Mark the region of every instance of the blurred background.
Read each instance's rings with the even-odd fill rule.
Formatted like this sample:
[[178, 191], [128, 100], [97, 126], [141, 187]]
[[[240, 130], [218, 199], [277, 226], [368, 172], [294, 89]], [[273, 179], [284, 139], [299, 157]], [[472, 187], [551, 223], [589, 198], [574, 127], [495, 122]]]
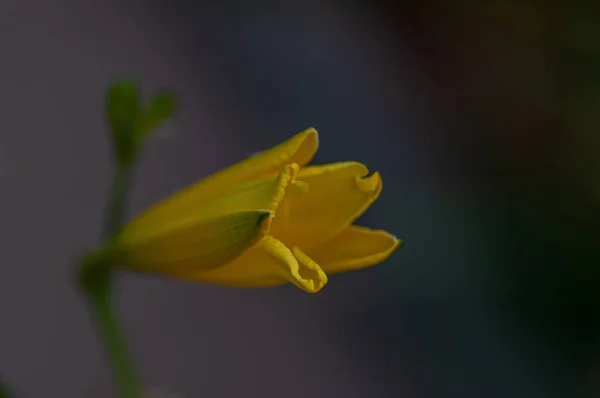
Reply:
[[320, 131], [321, 147], [315, 163], [357, 159], [383, 174], [384, 194], [358, 222], [390, 231], [405, 240], [405, 246], [383, 265], [334, 277], [320, 294], [308, 295], [291, 286], [262, 290], [237, 290], [126, 275], [119, 285], [120, 312], [145, 385], [181, 397], [395, 397], [410, 398], [599, 397], [600, 388], [600, 134], [600, 4], [590, 1], [481, 0], [361, 1], [307, 0], [300, 1], [84, 0], [3, 0], [0, 4], [1, 91], [0, 198], [0, 375], [19, 397], [96, 398], [115, 397], [105, 359], [83, 301], [72, 280], [73, 258], [97, 241], [109, 175], [109, 148], [103, 109], [106, 86], [118, 77], [136, 77], [148, 92], [164, 86], [178, 91], [183, 105], [177, 117], [149, 144], [138, 168], [130, 210], [132, 215], [172, 192], [232, 162], [269, 147], [312, 125]]

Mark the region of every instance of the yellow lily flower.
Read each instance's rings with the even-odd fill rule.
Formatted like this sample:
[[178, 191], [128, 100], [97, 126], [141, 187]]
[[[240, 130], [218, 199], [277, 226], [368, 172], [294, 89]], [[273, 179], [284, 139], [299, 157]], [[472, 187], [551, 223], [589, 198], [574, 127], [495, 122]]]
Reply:
[[356, 162], [344, 162], [318, 166], [306, 166], [312, 159], [318, 147], [317, 131], [309, 128], [281, 144], [229, 167], [177, 193], [146, 211], [123, 227], [116, 239], [114, 248], [122, 265], [130, 269], [220, 285], [242, 287], [265, 287], [291, 283], [308, 292], [318, 292], [327, 282], [327, 275], [367, 267], [385, 260], [401, 245], [401, 241], [384, 231], [351, 225], [378, 197], [383, 186], [379, 173], [370, 175], [366, 166]]

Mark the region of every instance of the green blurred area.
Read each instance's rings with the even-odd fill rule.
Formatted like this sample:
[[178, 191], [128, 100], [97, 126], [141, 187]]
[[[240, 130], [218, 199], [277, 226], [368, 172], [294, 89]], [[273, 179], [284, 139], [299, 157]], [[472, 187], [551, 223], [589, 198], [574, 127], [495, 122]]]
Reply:
[[[591, 1], [475, 1], [445, 2], [433, 0], [401, 6], [382, 1], [381, 13], [407, 41], [429, 86], [428, 95], [443, 128], [423, 138], [430, 149], [437, 196], [448, 203], [448, 212], [458, 214], [461, 206], [453, 206], [452, 201], [461, 196], [469, 198], [471, 214], [462, 223], [472, 222], [476, 231], [463, 240], [472, 246], [465, 250], [483, 251], [482, 255], [464, 268], [481, 270], [483, 274], [477, 283], [500, 324], [517, 331], [514, 340], [522, 353], [558, 373], [561, 384], [568, 386], [555, 396], [600, 396], [600, 318], [597, 309], [600, 304], [600, 3]], [[406, 237], [405, 255], [419, 237], [410, 233]], [[408, 271], [396, 271], [397, 278], [408, 278]], [[458, 222], [453, 227], [457, 236], [461, 235]], [[407, 211], [397, 217], [407, 217]]]

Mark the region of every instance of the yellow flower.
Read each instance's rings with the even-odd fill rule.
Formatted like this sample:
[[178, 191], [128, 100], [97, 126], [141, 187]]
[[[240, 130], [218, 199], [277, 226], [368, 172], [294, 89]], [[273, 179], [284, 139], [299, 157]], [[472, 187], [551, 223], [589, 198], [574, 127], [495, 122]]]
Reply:
[[370, 175], [366, 166], [356, 162], [344, 162], [318, 166], [306, 166], [312, 159], [318, 147], [318, 133], [311, 127], [277, 146], [231, 166], [170, 197], [151, 208], [123, 227], [116, 240], [115, 250], [122, 265], [130, 269], [226, 286], [249, 287], [263, 287], [279, 285], [290, 282], [308, 292], [317, 292], [327, 283], [327, 275], [367, 267], [385, 260], [401, 245], [401, 241], [384, 231], [351, 225], [375, 200], [381, 192], [382, 182], [378, 172]]

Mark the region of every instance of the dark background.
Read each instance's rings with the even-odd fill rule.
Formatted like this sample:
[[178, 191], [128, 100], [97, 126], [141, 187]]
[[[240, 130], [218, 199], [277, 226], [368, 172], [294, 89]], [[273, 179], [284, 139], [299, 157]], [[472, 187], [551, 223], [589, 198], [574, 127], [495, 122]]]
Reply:
[[164, 86], [178, 91], [182, 104], [179, 114], [148, 146], [138, 169], [131, 205], [132, 214], [221, 167], [277, 143], [312, 125], [320, 131], [321, 147], [316, 163], [356, 159], [383, 173], [384, 193], [359, 222], [390, 231], [405, 240], [405, 246], [385, 263], [371, 269], [337, 276], [318, 295], [308, 295], [291, 286], [264, 290], [238, 290], [127, 275], [119, 285], [120, 310], [145, 385], [187, 397], [412, 397], [417, 398], [600, 397], [600, 289], [600, 8], [591, 1], [293, 1], [67, 0], [3, 0], [0, 4], [0, 254], [0, 375], [20, 397], [100, 398], [113, 396], [109, 371], [81, 296], [72, 282], [73, 258], [97, 241], [109, 174], [109, 145], [102, 111], [106, 86], [117, 77], [137, 77], [148, 92]]

